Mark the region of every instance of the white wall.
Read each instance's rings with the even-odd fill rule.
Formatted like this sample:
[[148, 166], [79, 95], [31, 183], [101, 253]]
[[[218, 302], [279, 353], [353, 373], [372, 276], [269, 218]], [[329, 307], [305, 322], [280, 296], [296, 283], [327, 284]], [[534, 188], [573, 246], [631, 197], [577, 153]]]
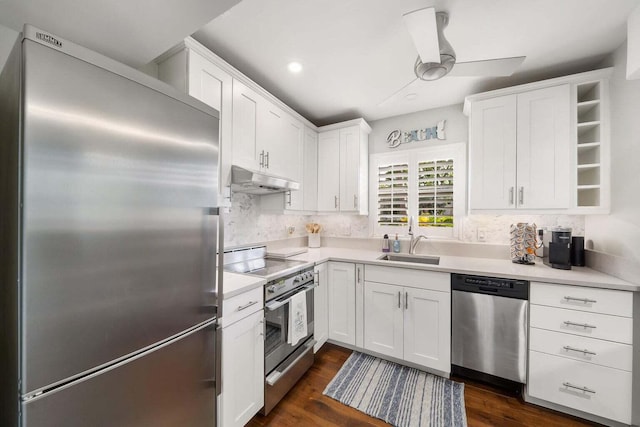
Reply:
[[604, 65], [614, 67], [614, 73], [610, 82], [611, 120], [611, 215], [588, 216], [586, 220], [586, 239], [593, 241], [593, 249], [640, 262], [640, 80], [626, 80], [627, 47], [625, 43], [615, 51]]
[[0, 25], [0, 70], [3, 68], [9, 54], [14, 44], [17, 39], [19, 33], [16, 31], [7, 27]]
[[[468, 138], [468, 118], [462, 113], [462, 104], [460, 104], [403, 115], [378, 120], [370, 123], [372, 131], [369, 137], [369, 146], [371, 154], [376, 153], [389, 152], [407, 149], [413, 149], [421, 147], [462, 142], [466, 142]], [[440, 120], [446, 120], [445, 130], [446, 136], [446, 140], [442, 141], [434, 139], [418, 142], [414, 142], [403, 144], [396, 148], [389, 148], [386, 141], [388, 134], [393, 130], [398, 129], [402, 131], [408, 131], [430, 127], [434, 127]]]

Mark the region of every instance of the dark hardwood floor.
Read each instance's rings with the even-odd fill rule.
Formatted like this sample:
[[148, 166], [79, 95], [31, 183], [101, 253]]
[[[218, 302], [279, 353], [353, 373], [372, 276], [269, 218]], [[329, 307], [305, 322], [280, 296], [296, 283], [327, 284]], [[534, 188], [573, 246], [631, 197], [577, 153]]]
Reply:
[[[248, 426], [322, 426], [387, 426], [388, 424], [338, 402], [322, 394], [323, 390], [351, 354], [351, 350], [326, 343], [316, 355], [315, 363], [299, 382], [267, 417], [258, 415], [249, 422]], [[526, 403], [515, 397], [506, 396], [485, 385], [465, 380], [465, 403], [469, 427], [502, 426], [536, 426], [555, 427], [590, 426], [596, 425], [582, 420]]]

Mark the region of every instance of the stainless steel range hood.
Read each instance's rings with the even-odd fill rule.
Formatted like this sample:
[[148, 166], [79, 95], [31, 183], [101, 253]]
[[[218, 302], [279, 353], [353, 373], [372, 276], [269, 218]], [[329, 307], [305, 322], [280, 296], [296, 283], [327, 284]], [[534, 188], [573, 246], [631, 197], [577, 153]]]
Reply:
[[232, 182], [231, 187], [232, 191], [260, 195], [298, 190], [300, 187], [300, 183], [285, 178], [269, 175], [265, 173], [247, 169], [233, 164], [232, 169]]

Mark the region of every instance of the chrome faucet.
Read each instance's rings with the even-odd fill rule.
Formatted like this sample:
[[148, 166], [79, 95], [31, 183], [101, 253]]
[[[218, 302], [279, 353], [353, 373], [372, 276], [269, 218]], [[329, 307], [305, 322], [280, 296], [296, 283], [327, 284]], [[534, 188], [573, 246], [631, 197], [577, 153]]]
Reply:
[[427, 239], [427, 237], [423, 235], [420, 235], [416, 238], [414, 238], [413, 230], [413, 216], [411, 216], [409, 220], [409, 228], [408, 233], [410, 237], [409, 255], [410, 254], [415, 254], [415, 250], [419, 241], [422, 239]]

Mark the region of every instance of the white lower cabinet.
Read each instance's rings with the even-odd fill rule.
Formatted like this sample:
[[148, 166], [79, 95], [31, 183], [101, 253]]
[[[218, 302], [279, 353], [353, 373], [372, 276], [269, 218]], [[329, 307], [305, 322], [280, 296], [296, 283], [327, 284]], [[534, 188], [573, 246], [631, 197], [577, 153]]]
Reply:
[[532, 396], [609, 419], [627, 424], [631, 424], [632, 380], [631, 372], [600, 366], [567, 358], [531, 351], [529, 355], [529, 377], [528, 392]]
[[[451, 309], [449, 286], [449, 274], [373, 266], [366, 266], [366, 280], [364, 284], [364, 349], [444, 372], [450, 372], [450, 341], [451, 327], [450, 323]], [[425, 287], [433, 286], [436, 290], [402, 286], [402, 283], [418, 284]], [[380, 283], [373, 280], [392, 281], [396, 284]]]
[[532, 282], [530, 293], [530, 327], [528, 396], [556, 405], [560, 405], [599, 417], [631, 425], [632, 417], [633, 339], [633, 314], [631, 308], [632, 292], [596, 289], [583, 287]]
[[262, 309], [222, 329], [222, 392], [220, 396], [219, 415], [219, 425], [226, 427], [243, 426], [264, 406], [264, 313]]
[[365, 282], [364, 299], [364, 321], [365, 325], [364, 336], [364, 348], [376, 352], [397, 358], [403, 358], [403, 341], [404, 321], [402, 304], [404, 292], [402, 287], [371, 282]]
[[316, 343], [314, 346], [314, 352], [317, 352], [328, 339], [329, 324], [328, 323], [328, 263], [325, 262], [314, 267], [315, 281], [317, 286], [314, 290], [314, 336]]
[[328, 262], [328, 295], [329, 301], [328, 338], [334, 341], [351, 345], [356, 345], [356, 265], [352, 263], [338, 262]]
[[445, 372], [450, 372], [451, 302], [451, 293], [411, 288], [405, 288], [406, 302], [404, 316], [404, 360]]

